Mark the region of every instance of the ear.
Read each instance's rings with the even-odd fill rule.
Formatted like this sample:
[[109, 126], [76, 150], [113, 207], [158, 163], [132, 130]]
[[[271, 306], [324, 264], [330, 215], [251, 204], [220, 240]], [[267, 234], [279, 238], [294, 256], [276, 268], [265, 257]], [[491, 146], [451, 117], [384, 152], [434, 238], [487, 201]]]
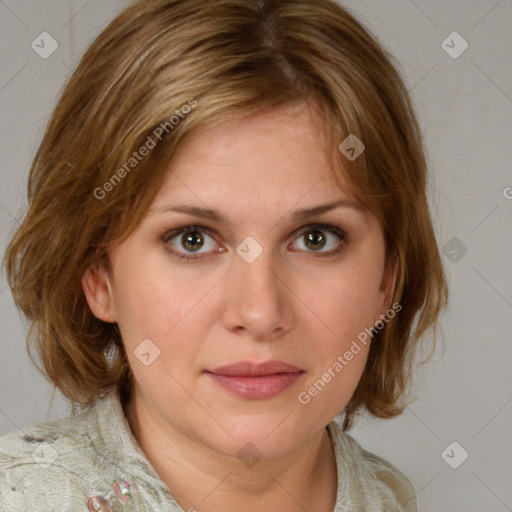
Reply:
[[381, 308], [379, 312], [383, 317], [391, 305], [396, 287], [399, 268], [399, 258], [397, 253], [393, 252], [389, 257], [386, 265], [380, 289], [382, 300]]
[[88, 268], [82, 277], [81, 284], [88, 304], [92, 312], [97, 318], [106, 322], [112, 323], [116, 321], [113, 311], [113, 295], [108, 272], [104, 265], [95, 264]]

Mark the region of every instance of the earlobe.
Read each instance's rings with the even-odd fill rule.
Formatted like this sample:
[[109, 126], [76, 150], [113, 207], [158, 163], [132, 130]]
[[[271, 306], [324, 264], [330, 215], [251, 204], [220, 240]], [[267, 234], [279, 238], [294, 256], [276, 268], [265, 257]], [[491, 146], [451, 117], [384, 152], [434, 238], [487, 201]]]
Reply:
[[116, 321], [113, 311], [113, 296], [108, 273], [104, 266], [96, 264], [88, 268], [82, 277], [81, 283], [88, 304], [92, 312], [98, 319], [111, 323]]

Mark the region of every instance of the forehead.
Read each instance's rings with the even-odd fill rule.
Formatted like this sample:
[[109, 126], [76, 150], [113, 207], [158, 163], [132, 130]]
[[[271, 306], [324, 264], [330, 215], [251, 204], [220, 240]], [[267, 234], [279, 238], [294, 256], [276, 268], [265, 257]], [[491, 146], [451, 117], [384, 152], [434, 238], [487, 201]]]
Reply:
[[158, 209], [171, 200], [200, 201], [208, 205], [221, 204], [226, 208], [243, 202], [248, 208], [265, 203], [289, 207], [307, 196], [312, 200], [327, 201], [349, 196], [348, 183], [341, 172], [334, 170], [331, 157], [334, 150], [330, 147], [325, 124], [313, 108], [304, 103], [300, 103], [256, 113], [241, 119], [212, 124], [202, 127], [189, 134], [182, 142], [168, 165], [168, 174], [150, 209]]

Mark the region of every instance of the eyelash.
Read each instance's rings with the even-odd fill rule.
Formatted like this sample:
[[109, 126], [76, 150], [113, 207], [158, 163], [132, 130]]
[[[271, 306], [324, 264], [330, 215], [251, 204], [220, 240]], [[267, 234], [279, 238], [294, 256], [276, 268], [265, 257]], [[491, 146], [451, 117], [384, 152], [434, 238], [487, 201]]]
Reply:
[[[204, 226], [196, 225], [189, 225], [170, 231], [161, 238], [171, 255], [187, 260], [200, 260], [208, 253], [203, 253], [200, 255], [192, 255], [169, 248], [168, 242], [177, 236], [183, 233], [196, 231], [207, 234], [213, 238], [214, 238], [212, 230]], [[334, 234], [340, 238], [341, 242], [337, 248], [326, 252], [318, 252], [322, 256], [330, 256], [340, 252], [348, 241], [348, 236], [345, 231], [333, 225], [321, 223], [316, 223], [302, 227], [295, 239], [297, 239], [312, 231], [324, 231]], [[314, 253], [314, 251], [306, 251], [309, 252]]]

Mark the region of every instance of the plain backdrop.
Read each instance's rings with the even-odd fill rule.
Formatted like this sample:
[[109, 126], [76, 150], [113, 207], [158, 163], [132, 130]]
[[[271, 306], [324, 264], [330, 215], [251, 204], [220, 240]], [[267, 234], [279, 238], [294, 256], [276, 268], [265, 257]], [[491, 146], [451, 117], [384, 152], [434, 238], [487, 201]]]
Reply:
[[[418, 371], [414, 394], [417, 398], [400, 417], [392, 420], [363, 420], [350, 432], [366, 449], [380, 455], [399, 467], [411, 480], [417, 492], [420, 512], [471, 512], [512, 510], [512, 371], [512, 271], [512, 0], [352, 0], [344, 2], [397, 58], [413, 96], [425, 135], [432, 172], [431, 195], [437, 234], [449, 280], [451, 304], [443, 318], [444, 354], [439, 350], [433, 363]], [[115, 14], [128, 3], [123, 0], [0, 0], [0, 106], [1, 110], [0, 167], [0, 245], [2, 253], [26, 203], [25, 193], [28, 170], [59, 92], [87, 46]], [[25, 349], [26, 326], [14, 306], [2, 272], [0, 280], [1, 349], [0, 366], [0, 435], [47, 419], [69, 414], [68, 408], [59, 395], [50, 407], [51, 388], [31, 365]], [[47, 31], [58, 44], [56, 52], [44, 59], [30, 46]]]

